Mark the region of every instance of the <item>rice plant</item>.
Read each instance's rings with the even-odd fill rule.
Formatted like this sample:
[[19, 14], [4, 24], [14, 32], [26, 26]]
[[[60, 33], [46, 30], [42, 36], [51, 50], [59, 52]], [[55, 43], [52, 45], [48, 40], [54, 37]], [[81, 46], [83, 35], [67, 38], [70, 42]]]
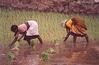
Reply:
[[[52, 42], [56, 40], [58, 40], [62, 41], [63, 40], [63, 36], [64, 38], [66, 33], [65, 29], [64, 29], [60, 26], [60, 22], [63, 20], [68, 19], [72, 16], [68, 15], [67, 15], [60, 13], [59, 13], [47, 12], [49, 13], [45, 12], [47, 13], [42, 12], [28, 11], [23, 10], [21, 11], [17, 10], [1, 9], [0, 10], [0, 42], [6, 44], [10, 43], [13, 38], [13, 34], [10, 30], [10, 28], [12, 24], [16, 24], [18, 25], [29, 20], [36, 20], [38, 22], [39, 26], [39, 31], [41, 36], [44, 41], [52, 41]], [[89, 36], [91, 36], [95, 38], [99, 38], [99, 28], [98, 30], [99, 26], [99, 21], [98, 23], [99, 19], [99, 16], [95, 16], [79, 15], [82, 17], [86, 20], [86, 23], [88, 27], [88, 32]]]

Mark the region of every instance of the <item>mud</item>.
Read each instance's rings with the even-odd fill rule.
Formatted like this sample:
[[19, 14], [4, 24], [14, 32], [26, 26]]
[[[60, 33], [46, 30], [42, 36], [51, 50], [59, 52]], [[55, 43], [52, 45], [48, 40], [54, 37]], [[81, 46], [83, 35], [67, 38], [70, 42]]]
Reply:
[[[5, 48], [1, 48], [0, 46], [0, 65], [98, 65], [99, 63], [99, 45], [96, 45], [99, 43], [91, 43], [89, 47], [85, 49], [81, 44], [78, 44], [77, 48], [74, 48], [71, 43], [70, 45], [69, 43], [65, 45], [64, 43], [58, 44], [60, 45], [55, 45], [54, 43], [50, 43], [46, 42], [42, 45], [38, 44], [34, 47], [36, 48], [29, 47], [28, 45], [24, 45], [20, 46], [19, 50], [20, 48], [20, 50], [17, 56], [11, 61], [9, 61], [7, 55], [6, 55], [8, 51], [9, 50]], [[40, 56], [42, 52], [50, 48], [52, 48], [56, 51], [55, 52], [49, 55], [49, 57], [48, 61], [45, 62], [41, 60]]]

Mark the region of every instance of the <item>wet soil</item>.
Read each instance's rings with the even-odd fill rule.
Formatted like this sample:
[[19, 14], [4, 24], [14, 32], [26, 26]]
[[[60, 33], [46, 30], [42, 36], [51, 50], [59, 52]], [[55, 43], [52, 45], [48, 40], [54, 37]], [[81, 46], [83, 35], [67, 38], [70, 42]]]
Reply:
[[[0, 45], [0, 65], [99, 65], [99, 46], [98, 44], [97, 46], [98, 42], [94, 42], [90, 44], [88, 48], [85, 49], [83, 46], [83, 44], [77, 44], [77, 47], [75, 48], [74, 49], [73, 44], [69, 43], [66, 44], [66, 45], [63, 43], [59, 43], [59, 45], [56, 45], [53, 43], [46, 42], [42, 45], [39, 44], [35, 45], [35, 48], [30, 47], [27, 45], [21, 45], [19, 49], [19, 51], [15, 58], [11, 61], [9, 61], [7, 55], [8, 49], [2, 47], [2, 45]], [[50, 54], [49, 57], [48, 61], [45, 62], [41, 60], [40, 56], [42, 52], [50, 48], [52, 48], [56, 51], [55, 52]]]

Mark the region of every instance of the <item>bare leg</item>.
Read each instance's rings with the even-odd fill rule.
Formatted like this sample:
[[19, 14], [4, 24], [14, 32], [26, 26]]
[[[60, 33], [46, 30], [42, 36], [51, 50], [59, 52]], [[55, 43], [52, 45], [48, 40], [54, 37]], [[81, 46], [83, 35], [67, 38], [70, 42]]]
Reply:
[[76, 47], [76, 42], [77, 36], [73, 36], [73, 39], [74, 47]]
[[37, 37], [41, 44], [43, 43], [43, 42], [40, 36]]
[[89, 39], [87, 33], [85, 36], [86, 42], [87, 40], [86, 49], [88, 47], [89, 43]]
[[26, 40], [28, 43], [30, 47], [30, 40]]
[[30, 46], [30, 40], [32, 39], [36, 39], [37, 37], [41, 44], [43, 43], [41, 37], [38, 35], [34, 35], [32, 36], [26, 36], [25, 39], [29, 44]]

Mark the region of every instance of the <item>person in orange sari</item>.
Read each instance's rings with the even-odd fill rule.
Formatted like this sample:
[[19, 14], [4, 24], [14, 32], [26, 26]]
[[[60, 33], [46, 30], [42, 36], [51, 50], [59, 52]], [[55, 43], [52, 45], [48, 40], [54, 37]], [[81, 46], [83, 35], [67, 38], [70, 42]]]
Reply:
[[62, 24], [63, 27], [66, 28], [67, 34], [64, 40], [65, 42], [71, 34], [73, 37], [73, 41], [75, 47], [76, 45], [76, 41], [77, 37], [85, 37], [85, 38], [87, 42], [86, 47], [88, 46], [89, 41], [88, 36], [86, 32], [87, 28], [85, 24], [85, 21], [81, 18], [77, 16], [73, 17], [70, 19], [63, 21]]

